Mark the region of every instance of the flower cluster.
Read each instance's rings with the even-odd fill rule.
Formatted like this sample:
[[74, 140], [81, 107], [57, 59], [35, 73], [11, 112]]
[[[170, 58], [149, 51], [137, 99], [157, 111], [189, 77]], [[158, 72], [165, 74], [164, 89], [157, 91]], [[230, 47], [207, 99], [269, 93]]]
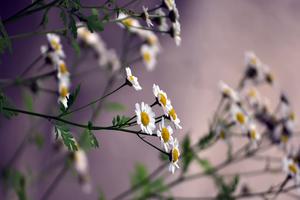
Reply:
[[[175, 110], [171, 103], [171, 101], [163, 90], [160, 89], [158, 85], [154, 84], [153, 87], [153, 93], [155, 97], [155, 101], [151, 106], [143, 102], [135, 104], [135, 111], [137, 120], [136, 121], [139, 126], [143, 132], [150, 135], [154, 135], [156, 129], [156, 135], [160, 140], [163, 147], [168, 154], [170, 159], [170, 165], [169, 169], [173, 174], [176, 168], [180, 168], [178, 164], [180, 153], [177, 139], [173, 136], [174, 132], [171, 126], [168, 121], [172, 123], [175, 129], [182, 129], [180, 124], [180, 120], [177, 115]], [[138, 82], [138, 79], [132, 75], [130, 68], [126, 68], [127, 77], [127, 81], [137, 90], [142, 89]], [[152, 108], [156, 105], [159, 105], [162, 109], [164, 114], [156, 119], [155, 114]], [[158, 128], [155, 124], [159, 123]]]
[[65, 59], [65, 55], [59, 36], [55, 34], [50, 34], [50, 32], [47, 36], [48, 41], [48, 45], [43, 45], [41, 48], [42, 55], [46, 58], [46, 63], [51, 64], [57, 72], [58, 86], [58, 91], [59, 95], [58, 100], [61, 103], [67, 108], [67, 99], [70, 93], [69, 94], [70, 84], [70, 74], [67, 66], [64, 60]]
[[[142, 44], [140, 50], [141, 56], [145, 65], [148, 70], [153, 70], [156, 64], [157, 60], [157, 56], [160, 52], [161, 48], [158, 37], [157, 37], [152, 29], [143, 27], [137, 18], [124, 12], [120, 12], [117, 17], [117, 20], [120, 21], [120, 26], [127, 29], [131, 33], [136, 35], [142, 40]], [[180, 38], [181, 30], [179, 20], [179, 14], [176, 5], [175, 1], [162, 1], [162, 4], [159, 8], [149, 11], [149, 9], [143, 6], [143, 11], [140, 16], [146, 23], [148, 27], [155, 27], [154, 23], [157, 24], [159, 31], [163, 33], [168, 33], [174, 38], [177, 45], [180, 45], [181, 41], [181, 36]], [[169, 18], [171, 22], [171, 27], [169, 28], [166, 18]], [[166, 9], [168, 13], [168, 15], [163, 11]]]
[[287, 179], [294, 179], [298, 185], [299, 184], [300, 178], [300, 153], [290, 153], [291, 149], [291, 145], [288, 145], [291, 138], [295, 132], [295, 123], [296, 117], [287, 96], [280, 91], [277, 105], [274, 111], [270, 108], [269, 101], [266, 97], [259, 93], [259, 86], [266, 84], [269, 85], [274, 85], [274, 78], [268, 66], [261, 61], [253, 52], [245, 52], [245, 60], [246, 68], [239, 86], [236, 90], [223, 82], [220, 82], [220, 88], [222, 95], [221, 105], [220, 109], [215, 112], [217, 116], [213, 125], [212, 126], [215, 133], [218, 138], [226, 139], [226, 141], [230, 142], [230, 138], [240, 132], [242, 133], [242, 136], [247, 136], [254, 148], [258, 148], [262, 139], [265, 138], [271, 142], [271, 144], [276, 145], [281, 149], [286, 156], [283, 159], [283, 170], [287, 175]]
[[218, 118], [214, 129], [218, 137], [224, 138], [228, 138], [228, 136], [232, 136], [236, 130], [238, 130], [248, 137], [256, 148], [263, 134], [267, 136], [273, 144], [280, 144], [285, 146], [294, 131], [294, 127], [295, 115], [286, 96], [283, 94], [280, 95], [279, 102], [276, 110], [272, 113], [270, 110], [267, 98], [262, 96], [259, 92], [259, 85], [268, 84], [272, 85], [274, 83], [274, 79], [268, 67], [252, 52], [245, 52], [245, 61], [246, 67], [245, 72], [241, 80], [242, 80], [238, 89], [233, 88], [223, 82], [220, 82], [220, 88], [222, 95], [222, 101], [225, 102], [223, 106], [223, 110]]
[[113, 72], [114, 72], [120, 69], [121, 67], [120, 61], [114, 49], [108, 49], [105, 43], [99, 34], [94, 32], [93, 33], [85, 27], [81, 27], [77, 29], [78, 33], [78, 38], [80, 43], [82, 47], [88, 47], [94, 50], [96, 57], [98, 60], [98, 65], [103, 68], [108, 69]]

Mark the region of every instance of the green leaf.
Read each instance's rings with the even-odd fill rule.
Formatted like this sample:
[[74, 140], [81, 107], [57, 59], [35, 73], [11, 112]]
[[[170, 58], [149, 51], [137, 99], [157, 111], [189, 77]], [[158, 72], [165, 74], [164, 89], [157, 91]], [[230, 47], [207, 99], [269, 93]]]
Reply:
[[215, 171], [213, 166], [212, 165], [209, 161], [210, 160], [204, 159], [198, 158], [200, 159], [197, 159], [198, 162], [201, 167], [203, 168], [204, 172], [204, 173], [209, 174], [211, 174]]
[[3, 172], [3, 176], [4, 182], [7, 186], [12, 187], [15, 192], [17, 195], [19, 200], [26, 200], [28, 199], [26, 193], [26, 179], [24, 175], [20, 172], [14, 169], [7, 169]]
[[98, 193], [98, 197], [97, 200], [106, 200], [104, 193], [100, 190]]
[[137, 163], [139, 164], [136, 164], [134, 173], [131, 176], [131, 186], [134, 186], [142, 183], [143, 182], [145, 184], [149, 182], [148, 175], [149, 177], [149, 174], [147, 169], [143, 164]]
[[92, 9], [92, 15], [88, 16], [87, 18], [87, 22], [86, 22], [88, 29], [92, 32], [97, 31], [95, 32], [99, 31], [100, 32], [104, 30], [103, 25], [103, 24], [99, 19], [99, 17], [98, 10], [94, 9]]
[[219, 192], [216, 199], [221, 200], [226, 199], [230, 200], [234, 200], [233, 194], [235, 191], [238, 185], [239, 181], [239, 176], [234, 176], [232, 180], [230, 182], [226, 183], [223, 177], [216, 175], [214, 178], [216, 186], [218, 187]]
[[45, 140], [44, 135], [39, 133], [37, 133], [33, 135], [32, 139], [35, 145], [36, 145], [38, 149], [42, 149], [43, 145], [44, 147]]
[[[98, 141], [96, 137], [89, 128], [87, 129], [85, 129], [80, 136], [79, 141], [80, 147], [85, 150], [90, 150], [92, 148], [98, 148], [99, 146], [99, 145]], [[90, 122], [89, 124], [91, 124]]]
[[194, 154], [191, 147], [191, 143], [190, 138], [188, 134], [187, 133], [184, 139], [183, 138], [182, 146], [183, 154], [182, 158], [183, 166], [183, 172], [186, 172], [194, 157]]
[[168, 156], [164, 153], [160, 152], [159, 157], [161, 161], [169, 161], [169, 156]]
[[[0, 32], [3, 37], [3, 38], [5, 41], [6, 46], [5, 47], [9, 49], [10, 52], [12, 52], [12, 48], [11, 39], [10, 41], [9, 36], [7, 32], [1, 19], [0, 17]], [[0, 53], [1, 51], [1, 44], [0, 46]]]
[[211, 131], [210, 133], [200, 138], [198, 142], [198, 146], [200, 150], [206, 149], [208, 147], [215, 137], [215, 136], [214, 132]]
[[71, 38], [71, 44], [72, 46], [75, 51], [77, 57], [80, 57], [81, 53], [81, 50], [79, 45], [77, 41], [73, 38]]
[[68, 23], [69, 30], [71, 34], [74, 38], [77, 38], [77, 29], [76, 22], [71, 13], [69, 16], [69, 25]]
[[140, 199], [138, 200], [144, 199], [148, 199], [151, 194], [159, 194], [163, 192], [168, 190], [168, 188], [166, 187], [162, 178], [154, 179], [156, 180], [151, 180], [149, 177], [149, 173], [146, 167], [142, 164], [136, 164], [134, 173], [131, 176], [131, 186], [134, 187], [139, 186], [139, 188], [136, 195], [134, 199]]
[[66, 14], [64, 10], [62, 9], [60, 12], [60, 18], [61, 18], [65, 28], [66, 27], [69, 25], [67, 25], [68, 23]]
[[32, 112], [34, 111], [33, 106], [33, 99], [31, 94], [27, 92], [23, 92], [22, 98], [23, 96], [23, 101], [24, 105], [27, 110]]
[[106, 111], [113, 112], [119, 112], [124, 111], [126, 110], [126, 106], [120, 103], [116, 102], [107, 102], [104, 104], [104, 109], [105, 107]]
[[55, 129], [56, 137], [62, 138], [63, 141], [66, 147], [71, 151], [76, 151], [78, 150], [77, 143], [75, 139], [68, 128], [64, 125], [66, 124], [58, 123], [56, 123], [55, 125]]
[[49, 7], [45, 9], [42, 19], [40, 23], [40, 27], [41, 26], [44, 28], [46, 28], [46, 24], [47, 25], [49, 20], [48, 19], [48, 14], [51, 8], [52, 7]]
[[4, 109], [5, 107], [10, 108], [14, 108], [13, 104], [12, 104], [8, 98], [9, 97], [6, 97], [0, 90], [0, 113], [2, 113], [4, 117], [8, 118], [6, 119], [10, 119], [10, 118], [15, 116], [19, 114], [16, 112], [11, 111]]
[[117, 115], [117, 116], [113, 118], [112, 123], [114, 127], [121, 128], [129, 124], [128, 123], [128, 122], [130, 118], [125, 116], [121, 116]]

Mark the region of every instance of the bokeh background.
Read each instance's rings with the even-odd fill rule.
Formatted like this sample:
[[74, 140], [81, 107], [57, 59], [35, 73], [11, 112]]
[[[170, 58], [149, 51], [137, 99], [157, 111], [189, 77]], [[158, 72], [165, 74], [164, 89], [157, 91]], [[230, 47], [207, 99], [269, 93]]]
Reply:
[[[296, 113], [300, 112], [298, 105], [300, 98], [299, 92], [300, 38], [300, 2], [296, 0], [243, 0], [231, 1], [191, 0], [187, 1], [177, 0], [177, 5], [180, 12], [180, 20], [182, 27], [182, 43], [181, 47], [176, 47], [173, 40], [166, 36], [160, 37], [164, 52], [159, 57], [156, 69], [152, 72], [148, 72], [142, 63], [136, 63], [134, 69], [143, 87], [143, 91], [139, 93], [134, 92], [131, 88], [125, 88], [108, 100], [121, 102], [126, 105], [128, 109], [123, 113], [131, 116], [134, 112], [134, 103], [144, 101], [151, 104], [153, 100], [152, 89], [153, 83], [159, 84], [168, 94], [176, 108], [184, 129], [176, 133], [181, 139], [186, 132], [190, 132], [194, 141], [207, 132], [209, 121], [220, 97], [217, 86], [219, 81], [223, 80], [232, 85], [237, 84], [244, 69], [244, 51], [253, 50], [266, 63], [270, 66], [275, 75], [277, 83], [277, 89], [285, 91], [294, 106]], [[101, 188], [109, 200], [113, 197], [129, 187], [129, 174], [133, 172], [135, 163], [144, 163], [150, 171], [156, 168], [159, 164], [158, 154], [133, 135], [98, 131], [97, 136], [100, 143], [100, 148], [88, 154], [93, 184], [95, 191], [90, 195], [83, 194], [73, 174], [69, 173], [57, 189], [52, 195], [50, 199], [95, 199], [97, 195], [97, 188]], [[0, 68], [0, 79], [12, 78], [21, 72], [39, 54], [41, 45], [46, 43], [46, 36], [37, 36], [24, 40], [20, 39], [13, 42], [13, 54], [4, 55]], [[1, 118], [0, 125], [0, 148], [1, 152], [0, 167], [9, 160], [29, 128], [29, 121], [27, 117], [21, 115], [9, 121]], [[50, 144], [51, 138], [51, 128], [46, 121], [38, 121], [39, 131], [45, 134], [48, 142], [42, 151], [38, 151], [36, 147], [32, 145], [25, 148], [21, 159], [14, 165], [24, 171], [31, 169], [41, 169], [49, 162], [57, 157]], [[100, 70], [76, 79], [73, 84], [81, 83], [80, 101], [78, 105], [83, 104], [99, 96], [103, 90], [108, 76]], [[213, 184], [206, 178], [204, 182], [195, 181], [173, 189], [174, 193], [183, 196], [206, 196], [215, 192]], [[39, 23], [41, 15], [37, 14], [8, 25], [8, 32], [12, 35], [29, 31]], [[119, 51], [122, 38], [121, 29], [115, 25], [109, 25], [101, 35], [105, 40], [108, 46]], [[266, 188], [272, 184], [279, 183], [285, 176], [258, 177], [242, 179], [242, 183], [249, 182], [253, 190], [257, 189]], [[0, 15], [4, 19], [31, 2], [27, 0], [1, 2]], [[40, 93], [34, 97], [35, 110], [43, 112], [47, 110], [48, 106], [56, 102], [56, 97], [50, 94]], [[216, 163], [224, 157], [225, 144], [219, 144], [203, 155]], [[32, 191], [33, 199], [37, 199], [46, 188], [57, 172], [51, 170], [47, 179], [37, 186], [38, 191]], [[16, 104], [22, 106], [21, 88], [12, 87], [4, 91], [11, 97]], [[223, 170], [226, 172], [236, 172], [240, 170], [252, 169], [260, 165], [255, 162], [244, 162], [232, 168]], [[96, 124], [110, 124], [112, 118], [116, 113], [103, 113], [97, 120]], [[50, 26], [55, 27], [60, 24], [57, 12], [51, 12]], [[64, 43], [65, 48], [68, 56], [67, 63], [73, 63], [74, 51]], [[74, 119], [83, 122], [89, 117], [89, 110], [78, 115]], [[87, 60], [80, 65], [80, 69], [87, 69], [96, 63]], [[264, 88], [266, 94], [273, 97], [277, 94], [270, 93], [271, 88]], [[156, 5], [155, 1], [142, 1], [150, 5]], [[270, 153], [279, 155], [276, 150]], [[279, 199], [288, 199], [285, 195]], [[140, 3], [136, 8], [141, 9]], [[94, 3], [99, 1], [86, 1]]]

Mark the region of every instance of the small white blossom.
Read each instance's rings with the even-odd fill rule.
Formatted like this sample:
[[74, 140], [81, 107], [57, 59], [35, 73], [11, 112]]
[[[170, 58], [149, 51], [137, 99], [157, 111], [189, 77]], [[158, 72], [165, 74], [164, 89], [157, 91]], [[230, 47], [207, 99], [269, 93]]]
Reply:
[[166, 126], [164, 120], [164, 118], [162, 118], [162, 120], [160, 124], [159, 125], [159, 129], [157, 131], [157, 136], [160, 137], [162, 145], [164, 146], [165, 151], [169, 152], [169, 147], [173, 140], [172, 133], [173, 135], [173, 128], [172, 130], [171, 126]]
[[139, 83], [138, 80], [138, 78], [132, 75], [131, 69], [128, 67], [126, 69], [127, 81], [131, 82], [130, 83], [134, 88], [134, 89], [138, 91], [138, 90], [142, 90], [142, 88]]
[[174, 173], [177, 167], [178, 169], [179, 167], [178, 163], [180, 155], [179, 147], [177, 139], [176, 140], [175, 138], [171, 144], [171, 159], [169, 167], [169, 171], [172, 172], [173, 175]]
[[135, 107], [136, 107], [135, 111], [137, 118], [137, 124], [140, 125], [142, 131], [143, 131], [149, 134], [150, 135], [152, 135], [155, 128], [155, 113], [154, 113], [149, 105], [142, 102], [141, 105], [137, 103], [136, 103]]

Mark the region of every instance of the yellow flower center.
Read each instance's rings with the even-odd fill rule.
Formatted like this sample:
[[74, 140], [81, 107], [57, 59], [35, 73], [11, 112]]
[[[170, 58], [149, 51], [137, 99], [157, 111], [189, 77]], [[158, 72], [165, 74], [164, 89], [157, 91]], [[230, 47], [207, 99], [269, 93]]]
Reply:
[[225, 131], [221, 130], [223, 131], [220, 131], [220, 135], [219, 135], [221, 139], [225, 139], [226, 138], [226, 134]]
[[167, 143], [170, 139], [170, 134], [169, 130], [165, 127], [163, 127], [161, 131], [163, 141], [165, 142], [163, 143]]
[[272, 73], [268, 73], [267, 75], [266, 73], [266, 79], [268, 83], [272, 84], [274, 81], [274, 75]]
[[144, 52], [143, 54], [143, 58], [146, 63], [150, 63], [151, 59], [151, 54], [148, 52]]
[[150, 123], [150, 119], [149, 115], [145, 112], [141, 112], [141, 121], [144, 126], [146, 126]]
[[286, 135], [281, 135], [281, 140], [283, 143], [287, 143], [289, 139], [290, 138]]
[[156, 37], [152, 36], [149, 36], [147, 39], [147, 40], [150, 45], [154, 45], [158, 42], [157, 41]]
[[122, 22], [124, 25], [128, 27], [128, 26], [132, 26], [134, 21], [135, 20], [128, 18], [130, 19], [124, 19]]
[[255, 130], [250, 130], [250, 137], [252, 140], [256, 140], [256, 138], [257, 134]]
[[82, 36], [84, 40], [88, 40], [89, 35], [90, 37], [90, 32], [87, 30], [83, 30], [82, 35]]
[[288, 167], [290, 171], [294, 174], [296, 174], [298, 170], [297, 171], [297, 166], [293, 163], [291, 163], [291, 165], [290, 163]]
[[172, 153], [172, 162], [174, 162], [174, 163], [178, 161], [179, 157], [179, 150], [177, 148], [173, 148]]
[[65, 64], [66, 63], [62, 63], [59, 65], [60, 71], [63, 75], [64, 74], [68, 72], [68, 70]]
[[250, 63], [252, 65], [257, 65], [257, 59], [255, 58], [251, 58]]
[[178, 119], [177, 118], [177, 115], [174, 108], [172, 108], [169, 112], [170, 117], [174, 120]]
[[226, 88], [223, 90], [223, 94], [228, 97], [231, 96], [232, 91], [228, 88]]
[[289, 119], [293, 121], [295, 121], [296, 117], [295, 113], [293, 112], [291, 112], [289, 116]]
[[240, 124], [244, 124], [246, 120], [244, 114], [240, 112], [237, 112], [236, 115], [236, 119]]
[[167, 103], [167, 99], [165, 95], [161, 93], [159, 95], [160, 99], [159, 100], [161, 104], [165, 107]]
[[51, 43], [50, 41], [52, 48], [56, 51], [57, 51], [61, 49], [61, 45], [56, 41], [55, 40], [51, 40]]
[[132, 75], [127, 78], [132, 82], [134, 81], [134, 76]]
[[61, 86], [60, 93], [61, 98], [62, 97], [66, 97], [67, 96], [69, 92], [67, 87], [63, 86], [62, 88]]
[[257, 94], [256, 90], [252, 88], [253, 89], [250, 89], [249, 93], [248, 91], [248, 96], [251, 97], [256, 97], [257, 95]]

